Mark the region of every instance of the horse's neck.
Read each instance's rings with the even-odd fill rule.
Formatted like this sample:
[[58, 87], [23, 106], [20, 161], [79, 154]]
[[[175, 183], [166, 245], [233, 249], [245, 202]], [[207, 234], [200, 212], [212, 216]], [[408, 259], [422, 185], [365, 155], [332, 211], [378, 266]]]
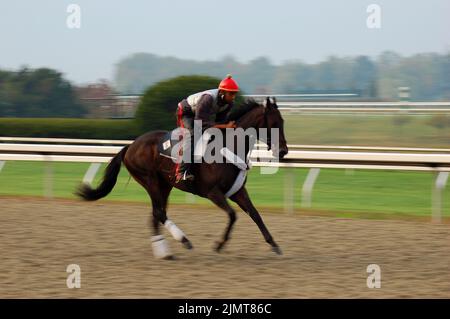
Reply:
[[[262, 107], [256, 107], [250, 111], [242, 116], [237, 122], [237, 127], [241, 128], [245, 130], [250, 129], [248, 128], [253, 128], [256, 130], [257, 134], [255, 141], [255, 143], [258, 136], [258, 129], [261, 128], [261, 121], [262, 123], [261, 117], [264, 115]], [[250, 145], [246, 139], [245, 144], [245, 150], [246, 158], [248, 158], [249, 153], [254, 146], [254, 144]]]
[[260, 107], [256, 107], [242, 116], [237, 122], [237, 127], [243, 128], [245, 130], [249, 128], [254, 128], [257, 130], [262, 127], [261, 126], [261, 117], [265, 114], [263, 113], [264, 111], [262, 106]]

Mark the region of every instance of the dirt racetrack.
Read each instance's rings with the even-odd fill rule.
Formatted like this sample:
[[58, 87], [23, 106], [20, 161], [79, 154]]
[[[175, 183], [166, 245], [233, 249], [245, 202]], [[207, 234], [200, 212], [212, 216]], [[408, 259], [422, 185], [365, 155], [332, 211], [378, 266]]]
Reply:
[[[169, 298], [298, 298], [315, 297], [370, 298], [393, 297], [405, 298], [428, 297], [450, 298], [450, 225], [419, 222], [343, 219], [323, 217], [293, 216], [261, 212], [266, 224], [285, 254], [281, 256], [275, 255], [264, 241], [255, 224], [240, 210], [232, 238], [222, 253], [216, 254], [212, 248], [215, 240], [221, 236], [227, 220], [225, 213], [212, 208], [199, 211], [174, 206], [169, 209], [169, 216], [187, 235], [194, 245], [194, 250], [188, 251], [166, 234], [177, 260], [171, 261], [154, 260], [151, 249], [148, 206], [136, 204], [121, 204], [106, 202], [85, 203], [76, 201], [24, 199], [0, 197], [0, 298], [70, 297]], [[81, 268], [81, 289], [68, 289], [66, 285], [66, 266], [77, 263]], [[365, 270], [369, 264], [378, 264], [381, 268], [381, 289], [369, 289], [366, 284], [368, 274]]]

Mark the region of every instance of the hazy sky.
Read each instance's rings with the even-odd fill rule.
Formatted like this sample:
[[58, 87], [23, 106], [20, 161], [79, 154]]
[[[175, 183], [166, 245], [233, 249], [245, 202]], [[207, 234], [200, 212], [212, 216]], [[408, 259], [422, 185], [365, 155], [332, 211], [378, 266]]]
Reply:
[[[127, 55], [138, 52], [145, 52], [198, 60], [217, 60], [226, 55], [234, 55], [239, 61], [246, 62], [261, 55], [278, 64], [288, 60], [302, 60], [310, 63], [320, 61], [331, 55], [343, 56], [364, 54], [374, 56], [385, 50], [392, 50], [404, 55], [425, 52], [450, 52], [450, 0], [330, 0], [298, 1], [190, 0], [139, 1], [73, 0], [41, 0], [37, 1], [11, 0], [7, 2], [2, 0], [0, 4], [0, 68], [15, 69], [22, 65], [33, 67], [45, 66], [55, 68], [65, 73], [67, 78], [78, 83], [92, 82], [100, 78], [113, 79], [114, 64]], [[381, 29], [370, 29], [366, 26], [367, 8], [372, 2], [381, 6]], [[81, 29], [71, 29], [67, 27], [67, 6], [73, 3], [81, 7]]]

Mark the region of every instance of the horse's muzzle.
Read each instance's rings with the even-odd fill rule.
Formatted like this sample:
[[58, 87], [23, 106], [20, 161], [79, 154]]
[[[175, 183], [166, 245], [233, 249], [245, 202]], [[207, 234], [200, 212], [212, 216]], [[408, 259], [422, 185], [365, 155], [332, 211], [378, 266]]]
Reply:
[[279, 158], [282, 159], [287, 155], [288, 151], [289, 150], [282, 150], [284, 149], [280, 150], [279, 154]]

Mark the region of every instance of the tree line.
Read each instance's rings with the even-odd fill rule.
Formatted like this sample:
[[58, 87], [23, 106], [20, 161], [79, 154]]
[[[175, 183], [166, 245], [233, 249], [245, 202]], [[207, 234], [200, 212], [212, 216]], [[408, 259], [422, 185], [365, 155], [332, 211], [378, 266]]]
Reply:
[[115, 83], [116, 89], [120, 92], [130, 94], [141, 94], [148, 86], [165, 79], [181, 75], [193, 74], [213, 76], [221, 78], [228, 73], [232, 73], [246, 93], [279, 94], [334, 92], [353, 92], [364, 98], [371, 98], [391, 100], [398, 98], [398, 87], [410, 87], [411, 93], [411, 100], [450, 100], [450, 54], [427, 53], [404, 57], [394, 52], [387, 51], [374, 58], [365, 56], [347, 57], [340, 57], [332, 56], [322, 62], [314, 64], [309, 64], [299, 61], [288, 61], [280, 65], [274, 65], [267, 57], [259, 57], [247, 63], [241, 63], [231, 56], [227, 56], [219, 61], [201, 61], [185, 60], [172, 57], [164, 57], [153, 54], [143, 53], [134, 54], [121, 60], [116, 66]]
[[290, 61], [280, 65], [274, 65], [268, 58], [260, 57], [247, 63], [242, 63], [230, 56], [226, 57], [219, 61], [193, 61], [142, 53], [133, 55], [120, 61], [116, 66], [116, 71], [114, 87], [103, 89], [104, 83], [99, 91], [98, 86], [76, 87], [62, 75], [59, 71], [47, 68], [30, 69], [25, 67], [15, 71], [0, 70], [0, 117], [91, 117], [92, 109], [83, 97], [87, 94], [101, 99], [113, 93], [132, 94], [142, 94], [147, 88], [160, 82], [183, 75], [205, 75], [221, 79], [226, 73], [232, 73], [246, 94], [346, 93], [357, 93], [361, 98], [387, 100], [396, 100], [398, 96], [398, 87], [410, 87], [410, 100], [450, 100], [450, 54], [429, 53], [403, 57], [393, 52], [384, 52], [374, 59], [365, 56], [349, 57], [331, 57], [321, 63], [309, 64], [298, 61]]
[[0, 117], [40, 117], [44, 118], [53, 117], [82, 117], [86, 112], [85, 108], [77, 97], [73, 86], [68, 80], [64, 79], [61, 73], [55, 70], [47, 68], [29, 69], [25, 67], [17, 71], [10, 71], [0, 70]]

